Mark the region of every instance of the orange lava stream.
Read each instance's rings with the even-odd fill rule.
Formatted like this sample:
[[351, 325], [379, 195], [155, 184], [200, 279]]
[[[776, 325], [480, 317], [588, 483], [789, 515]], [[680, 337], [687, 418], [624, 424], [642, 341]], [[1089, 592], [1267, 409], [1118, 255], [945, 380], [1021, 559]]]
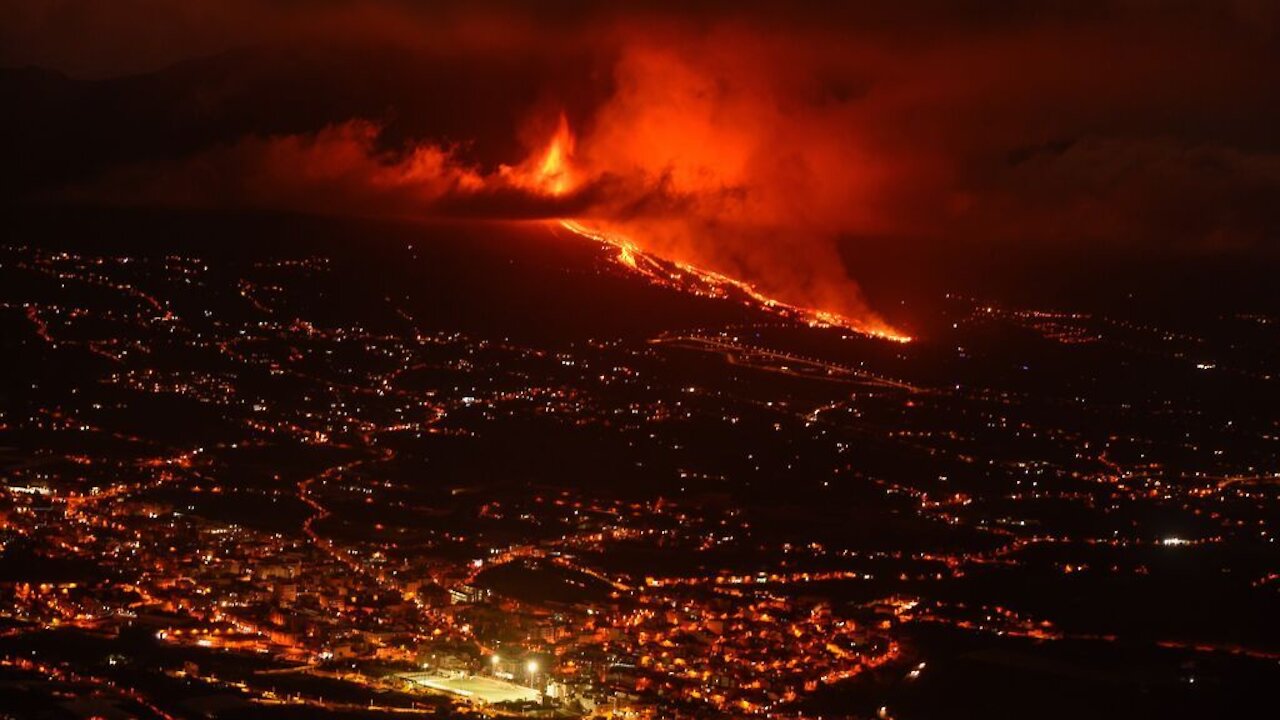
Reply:
[[619, 234], [596, 231], [573, 219], [561, 219], [556, 222], [561, 227], [581, 237], [592, 240], [617, 250], [616, 261], [631, 271], [637, 272], [656, 284], [693, 294], [730, 300], [735, 292], [744, 296], [747, 303], [777, 314], [820, 327], [840, 327], [860, 334], [901, 343], [910, 342], [913, 338], [884, 329], [870, 328], [838, 313], [793, 305], [765, 295], [749, 283], [681, 261], [661, 258], [646, 252], [628, 237]]

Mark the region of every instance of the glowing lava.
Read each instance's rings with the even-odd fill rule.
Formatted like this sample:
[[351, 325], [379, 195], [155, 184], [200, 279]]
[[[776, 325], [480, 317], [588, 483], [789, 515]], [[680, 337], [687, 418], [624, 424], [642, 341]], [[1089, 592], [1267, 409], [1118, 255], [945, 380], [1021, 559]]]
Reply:
[[616, 261], [630, 270], [639, 273], [655, 284], [700, 296], [731, 300], [735, 299], [770, 312], [816, 326], [836, 326], [877, 338], [903, 343], [910, 342], [913, 338], [898, 333], [887, 327], [871, 327], [834, 312], [796, 306], [768, 296], [760, 292], [750, 283], [680, 261], [661, 258], [642, 250], [635, 242], [620, 234], [595, 231], [572, 219], [557, 220], [559, 226], [581, 237], [595, 241], [617, 250]]
[[[832, 311], [794, 305], [764, 294], [751, 283], [672, 258], [663, 257], [647, 251], [629, 237], [617, 232], [593, 229], [580, 220], [566, 218], [555, 221], [558, 226], [581, 237], [609, 246], [617, 251], [614, 258], [619, 264], [658, 285], [706, 297], [738, 301], [786, 317], [817, 326], [835, 326], [873, 337], [904, 343], [912, 340], [880, 321], [863, 322]], [[581, 180], [572, 163], [576, 141], [565, 116], [561, 115], [555, 132], [544, 150], [516, 168], [504, 167], [501, 172], [512, 184], [553, 197], [563, 197], [578, 189]]]

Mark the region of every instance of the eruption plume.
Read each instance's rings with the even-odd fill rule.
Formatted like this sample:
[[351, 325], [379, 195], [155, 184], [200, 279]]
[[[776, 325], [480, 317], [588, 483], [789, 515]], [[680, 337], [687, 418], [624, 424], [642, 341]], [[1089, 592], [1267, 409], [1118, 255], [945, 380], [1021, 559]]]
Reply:
[[579, 142], [562, 112], [550, 138], [517, 167], [501, 167], [499, 177], [516, 187], [552, 198], [580, 198], [580, 213], [554, 220], [565, 230], [615, 248], [619, 263], [654, 282], [703, 295], [734, 298], [810, 323], [835, 325], [885, 339], [910, 340], [868, 307], [834, 247], [834, 238], [849, 214], [820, 185], [825, 181], [840, 185], [839, 196], [855, 192], [846, 173], [831, 173], [827, 179], [815, 176], [818, 157], [834, 150], [828, 145], [805, 144], [785, 135], [793, 120], [774, 117], [770, 122], [721, 127], [722, 114], [741, 109], [740, 117], [770, 117], [757, 106], [759, 94], [723, 85], [667, 53], [646, 51], [620, 63], [619, 93], [595, 113], [591, 131]]
[[577, 187], [576, 175], [572, 163], [575, 146], [575, 139], [565, 115], [561, 113], [554, 133], [542, 150], [534, 154], [518, 167], [500, 166], [499, 177], [516, 187], [554, 197], [562, 197]]

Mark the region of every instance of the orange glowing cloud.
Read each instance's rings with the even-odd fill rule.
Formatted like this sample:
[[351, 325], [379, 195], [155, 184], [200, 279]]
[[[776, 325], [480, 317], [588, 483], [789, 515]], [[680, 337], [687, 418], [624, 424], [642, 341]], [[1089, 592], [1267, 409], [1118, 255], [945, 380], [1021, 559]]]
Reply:
[[160, 165], [152, 163], [118, 169], [87, 187], [73, 189], [70, 195], [125, 204], [162, 204], [180, 206], [224, 205], [372, 216], [400, 216], [417, 214], [410, 209], [425, 207], [449, 195], [475, 193], [486, 185], [481, 173], [456, 159], [452, 150], [432, 144], [418, 144], [398, 153], [378, 148], [380, 126], [366, 120], [352, 120], [309, 134], [247, 137], [229, 145], [212, 148], [179, 162]]

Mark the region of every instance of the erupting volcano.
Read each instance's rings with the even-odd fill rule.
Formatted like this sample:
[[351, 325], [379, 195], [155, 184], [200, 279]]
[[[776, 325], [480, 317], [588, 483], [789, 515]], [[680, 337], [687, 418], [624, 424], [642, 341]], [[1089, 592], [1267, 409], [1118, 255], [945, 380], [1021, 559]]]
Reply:
[[[642, 220], [620, 221], [602, 215], [595, 217], [563, 217], [552, 220], [552, 226], [617, 250], [614, 258], [619, 265], [657, 285], [701, 296], [740, 302], [789, 318], [814, 325], [835, 326], [870, 336], [897, 342], [909, 342], [912, 338], [894, 328], [870, 311], [848, 312], [850, 307], [861, 309], [861, 301], [855, 298], [834, 307], [811, 306], [791, 297], [786, 288], [767, 293], [750, 281], [689, 261], [680, 252], [651, 249], [645, 243], [645, 225]], [[585, 174], [574, 165], [576, 139], [563, 112], [548, 143], [518, 167], [502, 166], [498, 175], [516, 187], [555, 199], [565, 198], [583, 190]], [[587, 208], [598, 214], [610, 207], [607, 203]], [[613, 230], [612, 226], [622, 226], [626, 230]]]

